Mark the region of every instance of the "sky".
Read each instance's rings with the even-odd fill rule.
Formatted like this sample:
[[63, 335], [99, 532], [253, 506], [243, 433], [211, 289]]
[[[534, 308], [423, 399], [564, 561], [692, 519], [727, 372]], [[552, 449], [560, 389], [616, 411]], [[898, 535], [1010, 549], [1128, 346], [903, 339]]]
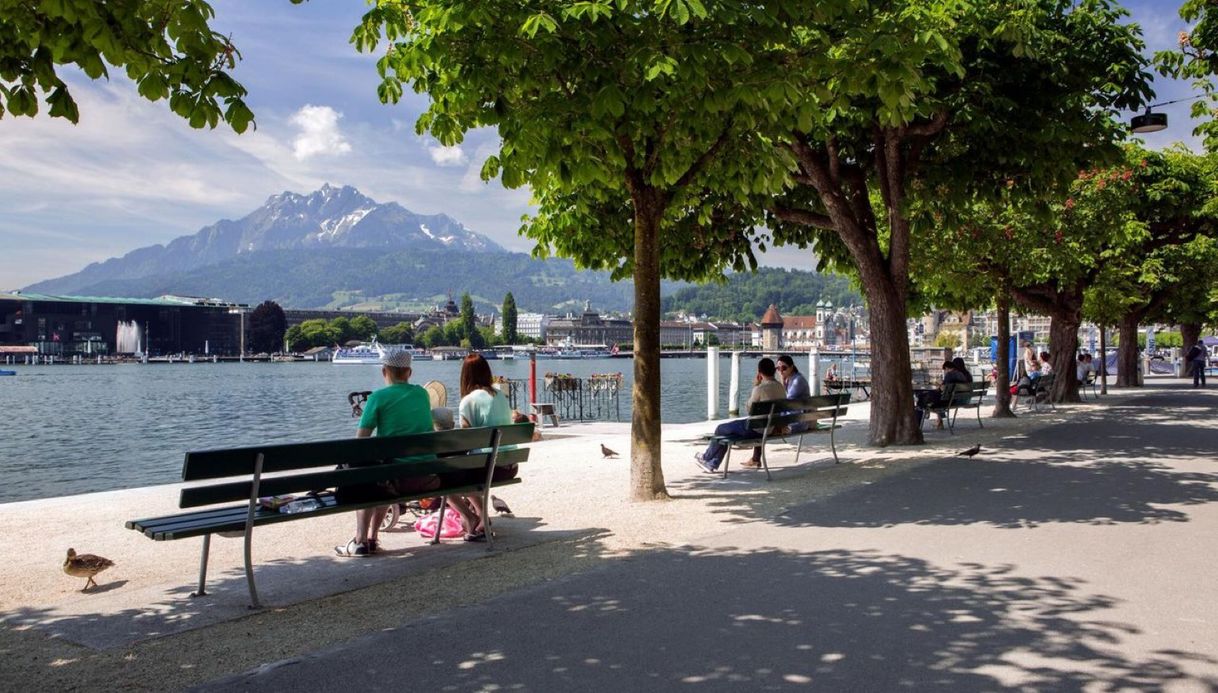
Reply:
[[[109, 81], [94, 82], [67, 69], [62, 72], [81, 108], [79, 125], [45, 116], [45, 104], [38, 118], [0, 118], [0, 291], [78, 271], [88, 264], [192, 233], [222, 218], [240, 218], [283, 190], [306, 194], [325, 184], [351, 185], [379, 202], [395, 201], [418, 214], [446, 213], [511, 250], [530, 251], [532, 242], [517, 235], [520, 217], [530, 211], [528, 189], [509, 190], [479, 178], [481, 163], [498, 148], [493, 131], [472, 132], [459, 147], [446, 148], [414, 131], [414, 122], [425, 106], [425, 98], [408, 91], [399, 105], [381, 105], [376, 95], [375, 55], [357, 54], [347, 39], [367, 5], [357, 0], [314, 0], [295, 6], [284, 0], [215, 0], [215, 29], [231, 36], [244, 57], [233, 74], [249, 91], [247, 101], [257, 116], [257, 129], [239, 136], [227, 129], [195, 130], [161, 103], [145, 102], [117, 69]], [[1173, 48], [1184, 25], [1177, 16], [1178, 0], [1129, 0], [1126, 5], [1143, 29], [1149, 51]], [[1171, 128], [1147, 137], [1148, 145], [1158, 148], [1180, 140], [1199, 151], [1185, 103], [1159, 108], [1170, 116]], [[759, 256], [763, 265], [813, 269], [811, 251], [779, 247]], [[1158, 79], [1156, 101], [1174, 100], [1194, 93], [1187, 84]]]

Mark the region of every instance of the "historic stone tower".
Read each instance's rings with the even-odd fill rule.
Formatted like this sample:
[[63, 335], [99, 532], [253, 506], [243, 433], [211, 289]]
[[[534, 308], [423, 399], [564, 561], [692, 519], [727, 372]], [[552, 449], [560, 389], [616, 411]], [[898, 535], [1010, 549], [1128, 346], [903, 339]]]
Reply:
[[772, 354], [777, 353], [781, 350], [781, 339], [784, 322], [775, 305], [771, 304], [762, 318], [760, 324], [762, 332], [762, 351]]

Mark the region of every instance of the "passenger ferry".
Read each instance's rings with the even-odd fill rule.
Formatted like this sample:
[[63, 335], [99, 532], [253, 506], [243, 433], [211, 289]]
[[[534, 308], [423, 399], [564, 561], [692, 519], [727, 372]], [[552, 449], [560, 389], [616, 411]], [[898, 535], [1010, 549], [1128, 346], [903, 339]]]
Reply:
[[336, 365], [361, 364], [380, 364], [381, 355], [385, 350], [374, 338], [370, 343], [347, 348], [341, 348], [336, 351], [331, 362]]

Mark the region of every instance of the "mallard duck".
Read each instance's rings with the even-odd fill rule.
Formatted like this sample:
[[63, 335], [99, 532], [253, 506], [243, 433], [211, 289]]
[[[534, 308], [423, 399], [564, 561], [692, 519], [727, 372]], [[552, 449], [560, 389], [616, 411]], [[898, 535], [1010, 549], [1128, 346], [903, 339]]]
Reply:
[[63, 566], [64, 572], [70, 576], [87, 578], [86, 586], [80, 591], [85, 592], [89, 587], [98, 585], [93, 578], [99, 573], [115, 565], [113, 561], [100, 556], [89, 554], [77, 555], [74, 549], [69, 548]]

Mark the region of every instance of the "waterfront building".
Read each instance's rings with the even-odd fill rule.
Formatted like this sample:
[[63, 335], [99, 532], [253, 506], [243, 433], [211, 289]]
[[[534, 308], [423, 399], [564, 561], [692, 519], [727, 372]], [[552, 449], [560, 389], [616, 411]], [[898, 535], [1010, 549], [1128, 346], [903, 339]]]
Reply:
[[669, 320], [660, 322], [660, 342], [663, 347], [674, 348], [691, 349], [694, 342], [693, 329], [693, 322], [685, 320]]
[[0, 293], [0, 344], [33, 347], [39, 355], [56, 356], [134, 354], [206, 354], [229, 355], [238, 354], [244, 321], [248, 322], [248, 306], [219, 300], [193, 297], [167, 296], [151, 299], [51, 295], [24, 292]]
[[782, 347], [781, 339], [784, 322], [775, 304], [771, 304], [766, 311], [760, 322], [761, 332], [761, 349], [768, 353], [778, 353]]
[[549, 345], [601, 345], [608, 346], [626, 344], [631, 344], [633, 340], [633, 322], [626, 319], [602, 317], [586, 303], [584, 313], [578, 317], [568, 313], [567, 317], [551, 319], [545, 331], [545, 343]]
[[[540, 313], [517, 313], [517, 334], [523, 338], [540, 341], [544, 340], [547, 328], [552, 316]], [[495, 329], [498, 334], [502, 334], [502, 315], [496, 316]]]
[[823, 325], [822, 319], [818, 316], [796, 315], [783, 316], [782, 337], [782, 347], [787, 350], [798, 351], [809, 351], [814, 344], [825, 345], [825, 341], [819, 336]]

